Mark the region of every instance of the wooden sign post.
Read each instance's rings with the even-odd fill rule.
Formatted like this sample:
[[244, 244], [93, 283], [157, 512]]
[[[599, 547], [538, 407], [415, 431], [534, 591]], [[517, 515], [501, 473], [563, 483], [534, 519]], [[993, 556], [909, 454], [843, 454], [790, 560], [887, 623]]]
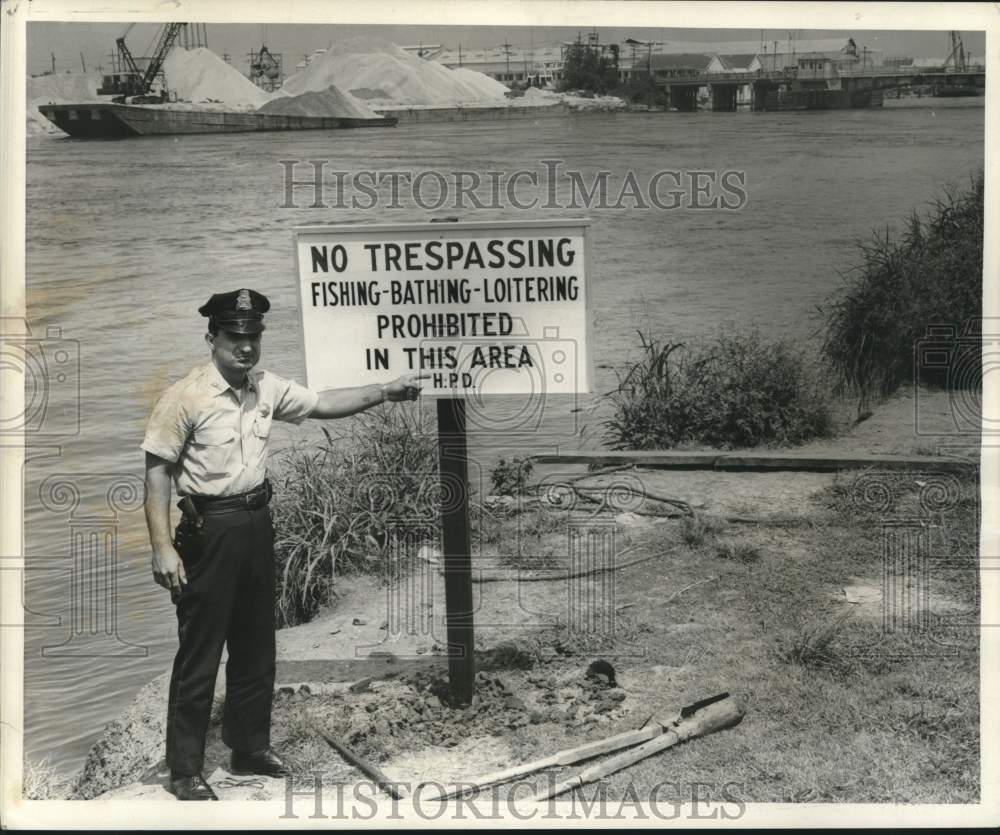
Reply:
[[349, 387], [364, 382], [386, 382], [411, 371], [430, 375], [423, 396], [437, 399], [442, 529], [450, 694], [453, 705], [470, 704], [475, 692], [474, 633], [465, 396], [474, 395], [478, 404], [487, 396], [526, 395], [534, 397], [592, 392], [591, 315], [587, 276], [591, 259], [586, 219], [392, 224], [343, 224], [295, 229], [295, 245], [307, 385], [314, 389]]
[[471, 543], [469, 519], [469, 498], [465, 399], [445, 397], [437, 399], [437, 412], [439, 447], [439, 465], [442, 499], [442, 551], [444, 566], [446, 609], [446, 624], [449, 666], [449, 693], [453, 706], [470, 704], [475, 692], [475, 672]]

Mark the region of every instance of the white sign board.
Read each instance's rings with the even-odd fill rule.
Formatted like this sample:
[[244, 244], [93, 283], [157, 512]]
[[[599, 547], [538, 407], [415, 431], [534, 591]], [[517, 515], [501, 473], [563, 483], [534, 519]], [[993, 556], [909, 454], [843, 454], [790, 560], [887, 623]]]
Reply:
[[307, 383], [316, 390], [388, 381], [408, 372], [426, 372], [425, 395], [567, 394], [592, 392], [588, 222], [584, 220], [543, 221], [452, 222], [409, 224], [349, 224], [295, 229], [295, 241]]

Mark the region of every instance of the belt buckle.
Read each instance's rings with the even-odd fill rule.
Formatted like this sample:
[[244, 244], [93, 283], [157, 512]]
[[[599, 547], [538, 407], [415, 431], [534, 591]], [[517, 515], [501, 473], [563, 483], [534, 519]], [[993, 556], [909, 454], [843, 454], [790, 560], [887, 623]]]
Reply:
[[244, 497], [244, 502], [246, 507], [250, 509], [253, 499], [253, 493], [247, 493]]

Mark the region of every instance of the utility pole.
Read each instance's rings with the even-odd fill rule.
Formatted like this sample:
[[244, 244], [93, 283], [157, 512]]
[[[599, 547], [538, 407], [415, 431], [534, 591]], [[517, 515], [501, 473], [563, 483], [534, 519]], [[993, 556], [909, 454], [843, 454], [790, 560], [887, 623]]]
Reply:
[[83, 73], [86, 74], [87, 71], [84, 56], [84, 55], [81, 51], [80, 55], [82, 68]]
[[525, 78], [530, 88], [531, 82], [529, 71], [529, 62], [530, 64], [530, 72], [534, 70], [533, 38], [533, 30], [529, 30], [529, 50], [528, 54], [525, 58], [524, 64], [525, 70]]
[[55, 57], [54, 53], [50, 53], [51, 61], [51, 73], [55, 75], [56, 69], [56, 61]]
[[507, 80], [509, 80], [510, 72], [510, 44], [505, 40], [503, 45], [505, 50], [506, 66], [506, 70]]
[[459, 42], [458, 49], [458, 60], [459, 66], [461, 69], [462, 65], [462, 47], [460, 43]]

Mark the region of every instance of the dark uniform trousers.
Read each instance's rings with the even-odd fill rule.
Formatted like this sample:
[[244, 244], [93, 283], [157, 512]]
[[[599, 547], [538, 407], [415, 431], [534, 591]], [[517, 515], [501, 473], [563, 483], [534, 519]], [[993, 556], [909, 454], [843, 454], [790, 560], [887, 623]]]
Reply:
[[223, 647], [227, 645], [226, 692], [222, 739], [232, 750], [254, 751], [270, 746], [270, 722], [275, 672], [274, 575], [273, 529], [269, 510], [266, 505], [256, 510], [241, 509], [205, 515], [200, 529], [184, 516], [175, 533], [175, 545], [184, 565], [187, 583], [176, 600], [179, 648], [174, 661], [169, 692], [166, 739], [166, 763], [175, 774], [191, 776], [200, 772], [203, 766], [206, 733], [210, 719], [215, 684]]

